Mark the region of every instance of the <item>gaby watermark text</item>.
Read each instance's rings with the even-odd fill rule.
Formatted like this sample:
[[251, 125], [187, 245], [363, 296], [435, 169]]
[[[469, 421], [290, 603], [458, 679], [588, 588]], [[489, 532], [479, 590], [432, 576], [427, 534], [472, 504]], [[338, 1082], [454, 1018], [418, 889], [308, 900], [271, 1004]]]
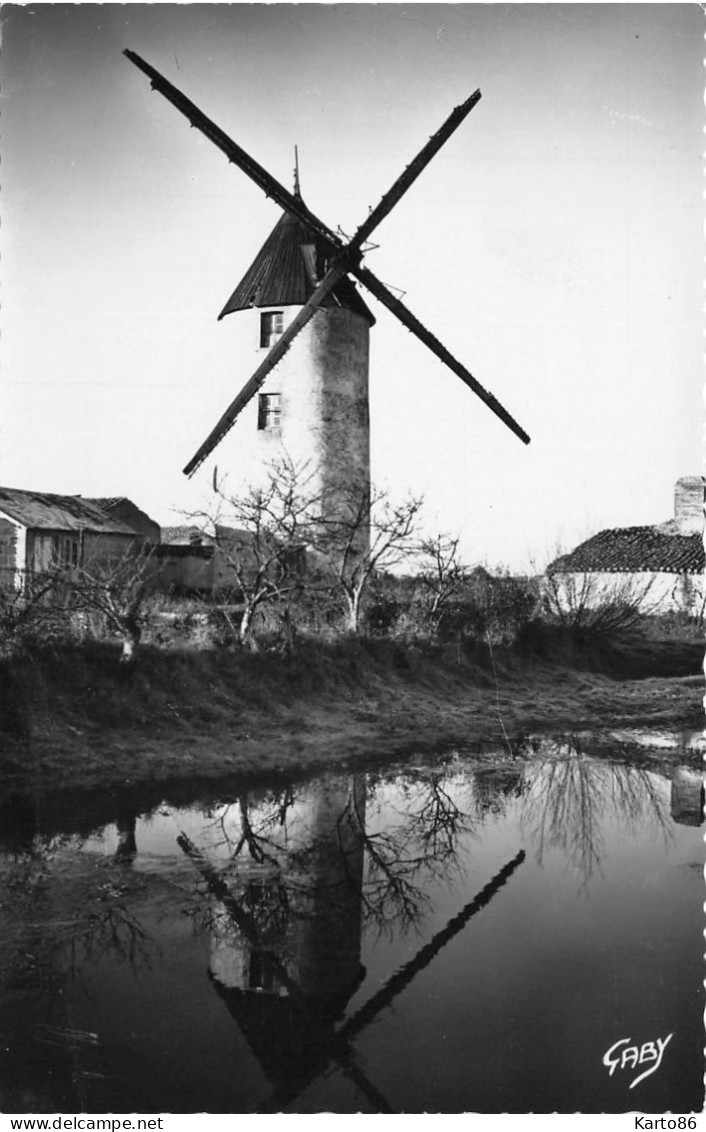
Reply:
[[633, 1070], [639, 1066], [645, 1065], [647, 1067], [631, 1081], [629, 1088], [633, 1088], [659, 1068], [665, 1050], [673, 1035], [671, 1033], [665, 1038], [657, 1038], [653, 1041], [648, 1041], [639, 1046], [632, 1044], [632, 1038], [619, 1039], [604, 1054], [603, 1063], [609, 1070], [609, 1075], [613, 1076], [615, 1071]]

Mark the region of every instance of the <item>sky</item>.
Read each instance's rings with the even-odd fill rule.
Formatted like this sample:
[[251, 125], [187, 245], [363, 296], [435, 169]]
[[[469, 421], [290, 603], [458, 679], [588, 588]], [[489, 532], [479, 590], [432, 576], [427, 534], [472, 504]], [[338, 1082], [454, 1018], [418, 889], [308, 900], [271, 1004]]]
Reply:
[[[143, 56], [281, 181], [290, 187], [296, 143], [306, 204], [330, 226], [351, 233], [453, 108], [479, 87], [483, 98], [377, 232], [365, 262], [507, 408], [533, 438], [526, 447], [373, 298], [370, 376], [373, 479], [396, 496], [424, 494], [426, 531], [459, 534], [464, 560], [532, 571], [602, 528], [662, 522], [672, 515], [674, 481], [703, 471], [702, 279], [703, 15], [697, 4], [376, 4], [334, 5], [8, 4], [2, 16], [2, 290], [0, 484], [16, 488], [93, 496], [127, 496], [162, 524], [173, 524], [208, 501], [208, 474], [187, 481], [180, 471], [247, 377], [237, 353], [237, 314], [217, 323], [218, 313], [278, 218], [280, 209], [183, 120], [121, 53], [126, 46]], [[218, 456], [224, 471], [237, 424]]]

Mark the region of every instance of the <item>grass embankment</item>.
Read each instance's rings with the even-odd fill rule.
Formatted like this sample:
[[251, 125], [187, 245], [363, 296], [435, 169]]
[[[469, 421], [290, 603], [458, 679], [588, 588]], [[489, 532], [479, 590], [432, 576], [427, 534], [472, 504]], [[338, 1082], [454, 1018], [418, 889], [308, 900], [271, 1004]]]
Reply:
[[265, 774], [426, 751], [510, 742], [526, 732], [572, 730], [621, 725], [700, 727], [702, 718], [702, 643], [698, 640], [631, 638], [608, 646], [578, 649], [555, 633], [526, 650], [399, 642], [392, 640], [341, 639], [330, 643], [304, 640], [293, 657], [267, 652], [252, 654], [210, 649], [144, 647], [138, 667], [129, 681], [120, 677], [115, 646], [100, 641], [33, 651], [3, 664], [0, 673], [0, 782], [36, 794], [67, 788], [105, 788], [189, 778]]

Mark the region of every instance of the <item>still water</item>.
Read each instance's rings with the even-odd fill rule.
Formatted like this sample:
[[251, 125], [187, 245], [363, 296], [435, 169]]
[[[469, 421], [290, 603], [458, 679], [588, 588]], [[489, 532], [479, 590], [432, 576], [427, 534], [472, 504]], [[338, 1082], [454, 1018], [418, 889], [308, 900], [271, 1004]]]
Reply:
[[0, 1106], [4, 1112], [443, 1112], [689, 1112], [703, 1108], [701, 793], [698, 768], [629, 756], [624, 746], [541, 739], [487, 762], [454, 754], [445, 761], [342, 773], [255, 791], [211, 787], [190, 804], [117, 802], [109, 824], [93, 822], [90, 803], [49, 830], [6, 827], [1, 869]]

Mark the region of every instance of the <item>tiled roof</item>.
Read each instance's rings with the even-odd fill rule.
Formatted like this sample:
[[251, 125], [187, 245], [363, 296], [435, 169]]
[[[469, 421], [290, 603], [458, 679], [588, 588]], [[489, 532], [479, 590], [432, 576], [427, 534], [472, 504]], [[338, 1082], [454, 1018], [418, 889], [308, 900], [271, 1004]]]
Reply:
[[98, 533], [126, 534], [135, 535], [134, 530], [125, 523], [109, 518], [96, 503], [78, 496], [67, 496], [8, 488], [0, 488], [0, 511], [29, 529], [40, 530], [85, 530]]
[[652, 526], [641, 526], [604, 530], [580, 545], [572, 552], [557, 559], [548, 566], [547, 573], [576, 572], [580, 573], [597, 572], [636, 573], [640, 572], [689, 573], [702, 573], [706, 563], [703, 540], [700, 534], [681, 535], [671, 534]]
[[[313, 246], [316, 263], [312, 265], [314, 274], [320, 279], [324, 271], [325, 250], [319, 238], [300, 220], [285, 211], [219, 315], [219, 319], [229, 313], [253, 307], [273, 307], [304, 304], [313, 292], [315, 285], [303, 248]], [[324, 307], [343, 306], [363, 316], [373, 326], [375, 319], [350, 279], [345, 275], [323, 302]]]
[[125, 497], [109, 497], [107, 498], [90, 498], [85, 501], [90, 503], [104, 510], [109, 511], [122, 504], [131, 502]]

